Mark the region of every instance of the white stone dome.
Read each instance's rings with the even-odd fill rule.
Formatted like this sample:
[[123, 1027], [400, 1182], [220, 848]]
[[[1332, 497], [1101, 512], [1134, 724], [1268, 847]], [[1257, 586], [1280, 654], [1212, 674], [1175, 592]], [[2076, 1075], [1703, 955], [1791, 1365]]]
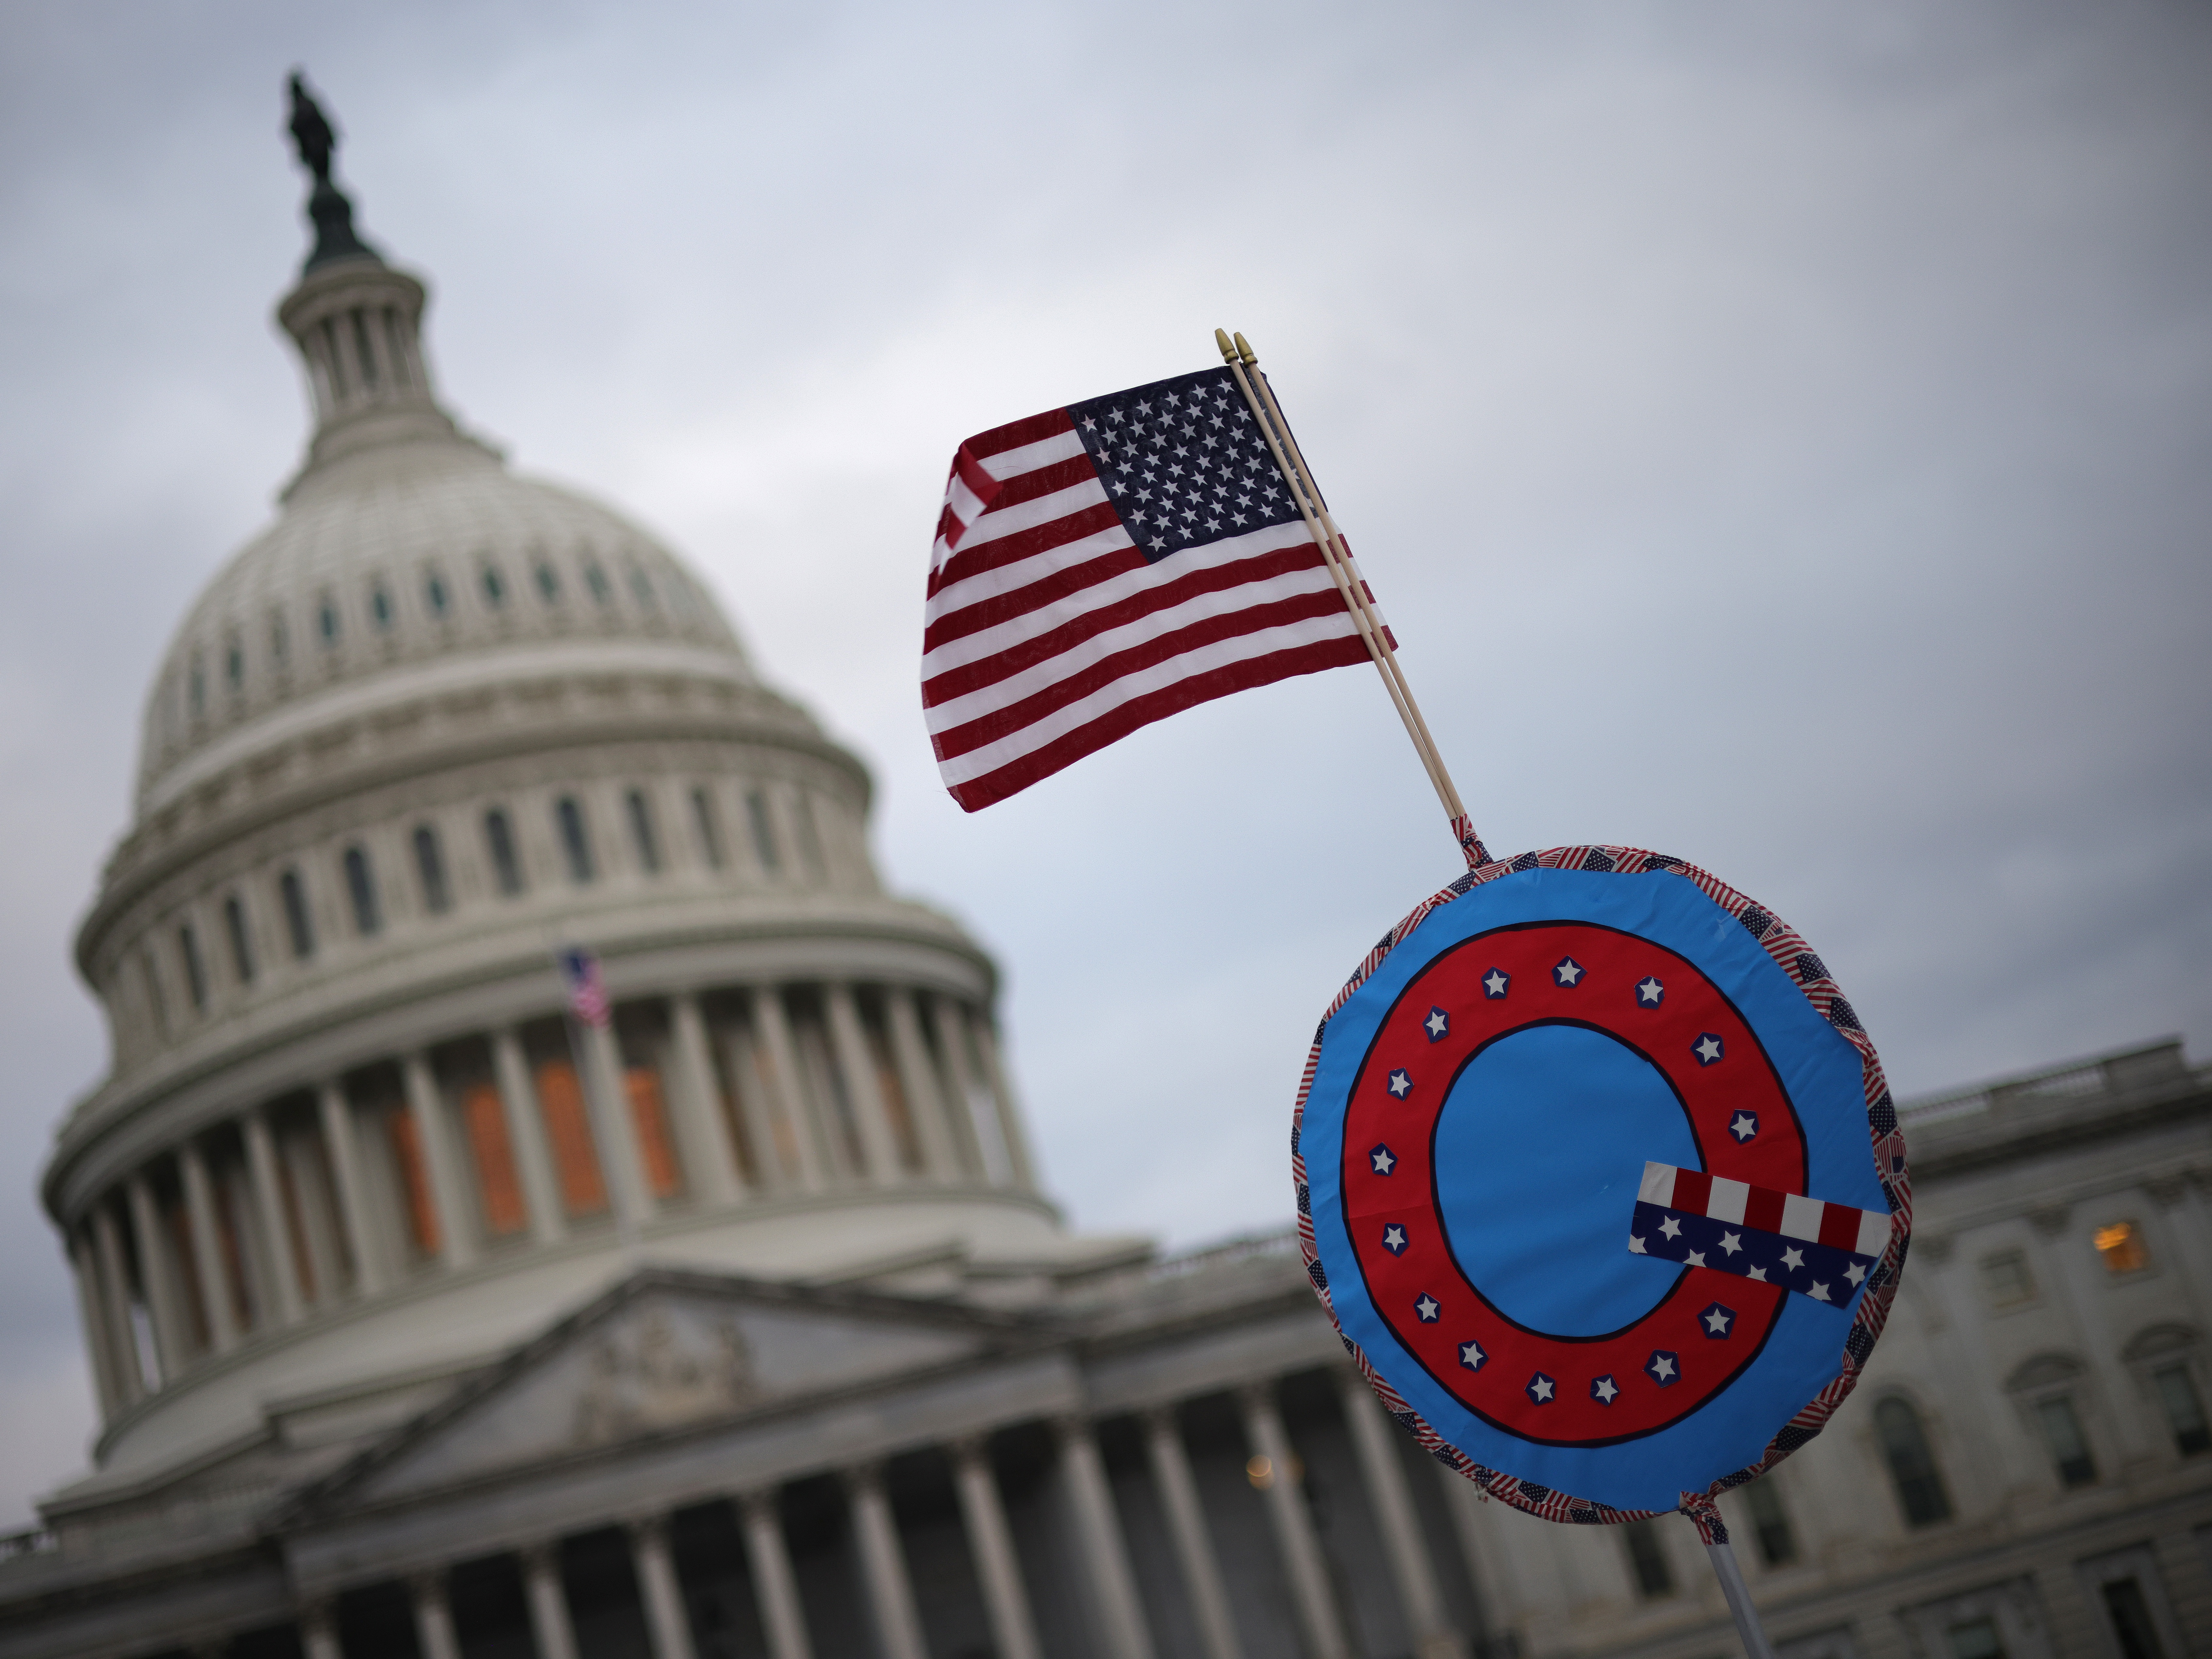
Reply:
[[333, 397], [317, 356], [327, 332], [289, 313], [323, 404], [323, 428], [275, 523], [234, 556], [202, 592], [169, 646], [145, 708], [137, 789], [142, 817], [323, 709], [357, 710], [378, 682], [418, 689], [426, 660], [470, 658], [473, 673], [496, 678], [503, 658], [525, 672], [541, 671], [548, 647], [564, 647], [581, 672], [592, 664], [635, 672], [659, 667], [756, 684], [730, 625], [699, 582], [654, 538], [611, 510], [566, 489], [510, 473], [496, 453], [458, 432], [431, 400], [414, 331], [422, 289], [413, 279], [380, 265], [312, 276], [301, 293], [324, 287], [345, 313], [384, 312], [396, 324], [381, 360], [414, 368], [414, 384], [370, 386], [354, 399]]

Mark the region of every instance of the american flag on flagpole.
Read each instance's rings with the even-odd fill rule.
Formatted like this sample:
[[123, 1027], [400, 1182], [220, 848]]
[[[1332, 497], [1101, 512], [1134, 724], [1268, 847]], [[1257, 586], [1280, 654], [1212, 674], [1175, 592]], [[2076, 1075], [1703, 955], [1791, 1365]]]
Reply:
[[941, 775], [951, 794], [968, 811], [1002, 799], [1143, 726], [1203, 702], [1298, 674], [1370, 661], [1368, 647], [1231, 373], [1225, 367], [1150, 384], [1011, 422], [967, 439], [955, 454], [931, 561], [922, 664], [922, 700]]
[[588, 951], [580, 947], [563, 947], [556, 953], [569, 1012], [586, 1026], [605, 1028], [611, 1022], [611, 1006], [599, 959]]

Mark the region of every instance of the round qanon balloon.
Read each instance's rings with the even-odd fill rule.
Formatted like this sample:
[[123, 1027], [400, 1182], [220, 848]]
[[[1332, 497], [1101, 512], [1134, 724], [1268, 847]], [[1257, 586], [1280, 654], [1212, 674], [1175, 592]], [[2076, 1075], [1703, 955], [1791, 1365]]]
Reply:
[[1576, 846], [1482, 865], [1419, 906], [1378, 944], [1337, 999], [1318, 1031], [1296, 1111], [1292, 1161], [1309, 1274], [1341, 1334], [1384, 1402], [1430, 1450], [1501, 1500], [1554, 1520], [1608, 1523], [1679, 1508], [1715, 1537], [1714, 1495], [1761, 1472], [1817, 1433], [1856, 1382], [1887, 1317], [1910, 1236], [1910, 1189], [1903, 1140], [1874, 1048], [1818, 956], [1771, 913], [1681, 860], [1632, 848]]

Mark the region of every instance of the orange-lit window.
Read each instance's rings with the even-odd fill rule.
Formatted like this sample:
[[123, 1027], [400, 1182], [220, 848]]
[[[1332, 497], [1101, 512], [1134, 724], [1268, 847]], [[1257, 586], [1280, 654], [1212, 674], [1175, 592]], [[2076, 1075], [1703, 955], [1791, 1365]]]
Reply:
[[412, 1109], [397, 1109], [387, 1113], [386, 1121], [405, 1195], [410, 1243], [422, 1255], [434, 1255], [441, 1249], [441, 1237], [416, 1123]]
[[523, 1229], [526, 1214], [518, 1178], [500, 1092], [494, 1083], [481, 1081], [469, 1085], [463, 1096], [462, 1112], [477, 1177], [479, 1199], [486, 1228], [494, 1236], [511, 1235]]
[[2148, 1266], [2148, 1251], [2140, 1229], [2132, 1221], [2123, 1221], [2095, 1228], [2092, 1239], [2108, 1272], [2118, 1274], [2139, 1271]]
[[668, 1197], [680, 1190], [681, 1180], [668, 1128], [659, 1069], [649, 1066], [632, 1066], [625, 1073], [626, 1092], [648, 1188], [655, 1199]]
[[574, 1066], [564, 1059], [554, 1059], [539, 1065], [536, 1073], [537, 1091], [560, 1183], [564, 1207], [572, 1217], [601, 1213], [607, 1208], [607, 1197], [596, 1153], [583, 1095]]

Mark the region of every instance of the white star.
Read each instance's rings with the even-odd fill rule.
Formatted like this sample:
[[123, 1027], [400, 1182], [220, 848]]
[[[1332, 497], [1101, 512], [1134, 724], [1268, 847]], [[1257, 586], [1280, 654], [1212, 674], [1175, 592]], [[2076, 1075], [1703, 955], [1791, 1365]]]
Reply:
[[1650, 1368], [1653, 1375], [1662, 1382], [1673, 1376], [1674, 1372], [1674, 1362], [1666, 1354], [1655, 1354]]
[[1236, 525], [1240, 526], [1248, 522], [1247, 515], [1240, 513], [1233, 516], [1231, 522]]
[[1555, 975], [1560, 985], [1571, 987], [1575, 985], [1585, 969], [1569, 957], [1562, 961], [1555, 969]]
[[1722, 1046], [1718, 1039], [1708, 1034], [1695, 1045], [1695, 1052], [1708, 1064], [1718, 1060], [1722, 1051]]
[[1703, 1253], [1696, 1250], [1686, 1251], [1684, 1260], [1686, 1265], [1703, 1267], [1707, 1265]]
[[1530, 1391], [1534, 1400], [1540, 1402], [1549, 1401], [1553, 1396], [1553, 1384], [1550, 1379], [1539, 1376], [1533, 1381]]
[[1508, 981], [1506, 976], [1499, 970], [1493, 969], [1483, 981], [1489, 994], [1493, 997], [1502, 997], [1505, 993]]
[[1440, 1312], [1440, 1306], [1434, 1299], [1425, 1293], [1417, 1303], [1417, 1312], [1422, 1321], [1433, 1322]]
[[1117, 495], [1127, 494], [1127, 485], [1118, 482], [1112, 486], [1113, 493]]
[[1827, 1302], [1832, 1300], [1827, 1287], [1824, 1283], [1814, 1282], [1808, 1293], [1814, 1300]]
[[1629, 1248], [1631, 1253], [1640, 1254], [1648, 1254], [1644, 1242], [1641, 1237], [1632, 1235]]
[[1139, 414], [1148, 416], [1152, 413], [1152, 405], [1148, 403], [1140, 403], [1137, 407]]
[[1460, 1352], [1461, 1363], [1471, 1369], [1479, 1369], [1487, 1358], [1480, 1348], [1476, 1342], [1470, 1340], [1461, 1346]]
[[1712, 1333], [1717, 1335], [1725, 1334], [1729, 1327], [1729, 1316], [1717, 1305], [1706, 1314], [1704, 1321]]
[[1386, 1227], [1383, 1242], [1385, 1248], [1395, 1251], [1404, 1249], [1406, 1242], [1402, 1228], [1395, 1224]]
[[1747, 1267], [1746, 1275], [1748, 1279], [1760, 1282], [1767, 1282], [1765, 1268], [1753, 1266]]
[[1619, 1391], [1612, 1378], [1608, 1376], [1597, 1380], [1592, 1391], [1596, 1398], [1609, 1405]]
[[1432, 1038], [1442, 1038], [1448, 1028], [1448, 1018], [1441, 1009], [1433, 1009], [1425, 1024]]
[[1388, 1176], [1394, 1167], [1396, 1161], [1387, 1147], [1378, 1147], [1371, 1156], [1375, 1172]]
[[1802, 1251], [1795, 1247], [1785, 1248], [1783, 1257], [1783, 1264], [1787, 1269], [1795, 1270], [1803, 1267], [1804, 1263]]
[[1648, 978], [1636, 987], [1641, 1003], [1656, 1006], [1660, 1002], [1663, 988], [1660, 981], [1654, 978]]
[[1757, 1133], [1757, 1122], [1747, 1115], [1739, 1114], [1732, 1121], [1729, 1127], [1732, 1133], [1741, 1141], [1747, 1140]]
[[1679, 1221], [1674, 1216], [1668, 1216], [1662, 1219], [1661, 1229], [1662, 1235], [1671, 1240], [1679, 1237], [1680, 1231]]
[[1732, 1255], [1740, 1252], [1740, 1236], [1735, 1233], [1724, 1231], [1720, 1247], [1726, 1254]]
[[1410, 1090], [1410, 1076], [1406, 1071], [1399, 1070], [1389, 1073], [1387, 1086], [1388, 1091], [1395, 1097], [1402, 1099]]
[[1866, 1270], [1855, 1262], [1847, 1267], [1845, 1276], [1850, 1284], [1856, 1286], [1863, 1281], [1866, 1275]]

